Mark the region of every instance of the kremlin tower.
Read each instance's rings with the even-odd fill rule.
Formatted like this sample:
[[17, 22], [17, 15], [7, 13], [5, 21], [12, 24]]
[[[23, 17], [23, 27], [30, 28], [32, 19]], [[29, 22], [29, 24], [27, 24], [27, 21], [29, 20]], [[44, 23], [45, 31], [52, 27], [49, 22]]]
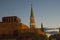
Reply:
[[32, 3], [31, 5], [31, 9], [30, 20], [30, 28], [34, 29], [36, 25], [35, 26], [35, 21], [33, 12]]
[[41, 21], [41, 31], [44, 32], [43, 23]]

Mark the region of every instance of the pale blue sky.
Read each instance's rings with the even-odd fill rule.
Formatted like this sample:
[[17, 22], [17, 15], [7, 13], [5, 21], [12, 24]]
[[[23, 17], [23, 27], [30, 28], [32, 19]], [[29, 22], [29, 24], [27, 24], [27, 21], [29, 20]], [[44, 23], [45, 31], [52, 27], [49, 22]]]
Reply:
[[[45, 28], [46, 27], [60, 27], [60, 0], [32, 0], [33, 8], [35, 19], [37, 27], [40, 27], [41, 22], [43, 22]], [[23, 23], [29, 26], [30, 12], [30, 0], [0, 0], [0, 21], [2, 17], [5, 16], [17, 16], [21, 19], [22, 23]]]

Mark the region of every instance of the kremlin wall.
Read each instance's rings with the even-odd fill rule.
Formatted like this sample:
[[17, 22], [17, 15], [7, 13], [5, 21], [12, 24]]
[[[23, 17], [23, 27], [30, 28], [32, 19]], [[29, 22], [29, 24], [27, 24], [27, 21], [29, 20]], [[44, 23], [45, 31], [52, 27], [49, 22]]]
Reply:
[[[21, 24], [21, 19], [20, 19], [16, 16], [9, 16], [7, 17], [2, 17], [2, 22], [0, 22], [0, 35], [3, 34], [7, 34], [5, 35], [9, 34], [13, 34], [15, 30], [18, 30], [18, 32], [26, 32], [26, 31], [30, 32], [34, 32], [34, 30], [29, 28], [28, 26], [22, 23]], [[38, 33], [43, 34], [45, 33], [41, 31], [40, 28], [37, 28], [35, 29]]]
[[[22, 40], [29, 40], [30, 39], [32, 40], [33, 39], [34, 34], [36, 32], [37, 34], [39, 34], [39, 35], [45, 35], [45, 32], [42, 31], [41, 28], [33, 28], [33, 27], [29, 28], [30, 27], [22, 23], [21, 21], [21, 19], [18, 18], [17, 16], [7, 16], [7, 17], [2, 17], [2, 22], [0, 22], [0, 39], [2, 37], [2, 40], [7, 39], [8, 38], [8, 40], [10, 39], [10, 40], [13, 40], [10, 37], [8, 38], [8, 36], [7, 35], [11, 35], [11, 37], [17, 37], [19, 36], [22, 37]], [[26, 36], [30, 37], [27, 39]], [[7, 36], [7, 38], [3, 38]], [[21, 36], [21, 34], [24, 34]], [[17, 38], [14, 38], [14, 39], [17, 39]], [[5, 35], [4, 37], [3, 35]], [[28, 32], [28, 35], [27, 35]], [[31, 34], [31, 33], [33, 33]], [[15, 35], [15, 36], [14, 36]], [[2, 36], [3, 36], [3, 37]], [[20, 40], [21, 40], [21, 39]]]

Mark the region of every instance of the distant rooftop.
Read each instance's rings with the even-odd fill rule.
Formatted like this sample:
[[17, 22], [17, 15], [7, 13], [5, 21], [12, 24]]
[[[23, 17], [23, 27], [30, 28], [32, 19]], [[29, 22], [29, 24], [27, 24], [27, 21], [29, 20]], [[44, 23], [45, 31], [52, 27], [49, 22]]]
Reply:
[[21, 22], [20, 18], [19, 18], [16, 16], [5, 16], [3, 17], [2, 18], [2, 22]]

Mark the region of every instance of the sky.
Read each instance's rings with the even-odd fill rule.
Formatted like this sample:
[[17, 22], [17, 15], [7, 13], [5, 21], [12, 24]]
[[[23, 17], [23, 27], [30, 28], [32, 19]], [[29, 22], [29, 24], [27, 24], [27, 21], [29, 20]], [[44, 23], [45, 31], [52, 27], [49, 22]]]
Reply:
[[60, 27], [60, 0], [0, 0], [0, 21], [2, 21], [2, 17], [7, 16], [18, 16], [21, 20], [21, 22], [29, 26], [30, 22], [30, 12], [31, 12], [30, 8], [31, 8], [30, 4], [32, 3], [34, 15], [36, 23], [36, 27], [40, 28], [41, 21], [43, 23], [44, 27], [53, 27], [53, 28], [57, 27], [55, 28]]

